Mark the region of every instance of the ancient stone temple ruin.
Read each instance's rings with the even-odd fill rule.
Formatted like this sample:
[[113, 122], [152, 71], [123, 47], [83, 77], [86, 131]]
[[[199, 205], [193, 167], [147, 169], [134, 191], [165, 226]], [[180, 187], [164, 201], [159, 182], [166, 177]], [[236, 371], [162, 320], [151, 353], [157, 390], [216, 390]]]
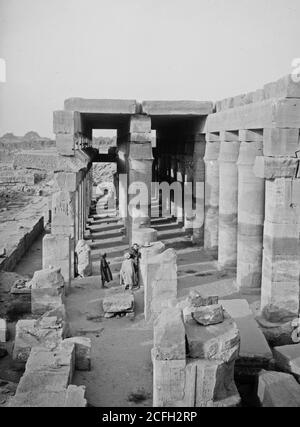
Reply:
[[[142, 380], [144, 389], [132, 395], [143, 395], [147, 406], [300, 406], [300, 350], [299, 346], [300, 260], [299, 231], [300, 212], [299, 145], [300, 115], [300, 85], [287, 76], [256, 91], [213, 103], [209, 101], [148, 101], [70, 98], [65, 101], [63, 110], [55, 111], [53, 116], [56, 147], [18, 153], [14, 160], [14, 169], [24, 168], [54, 173], [53, 190], [47, 206], [49, 229], [42, 239], [41, 265], [28, 281], [25, 294], [30, 294], [30, 315], [17, 319], [12, 358], [26, 369], [8, 406], [85, 406], [95, 398], [86, 378], [101, 366], [105, 357], [110, 360], [108, 329], [120, 343], [126, 338], [129, 350], [148, 363], [148, 372]], [[97, 211], [93, 182], [93, 163], [115, 162], [115, 207], [112, 215], [102, 209]], [[139, 273], [139, 289], [127, 291], [120, 286], [118, 272], [123, 255], [135, 242], [140, 246]], [[117, 133], [116, 145], [103, 155], [93, 145], [94, 129], [115, 129]], [[106, 252], [114, 268], [111, 289], [100, 290], [99, 265], [100, 253]], [[85, 335], [82, 328], [95, 319], [103, 326], [103, 330], [93, 329]], [[7, 322], [4, 317], [0, 324], [0, 341], [5, 343]], [[93, 359], [93, 349], [102, 334], [104, 338]], [[86, 315], [81, 325], [76, 317], [81, 309]], [[10, 253], [5, 253], [4, 260], [8, 269]], [[151, 381], [151, 390], [147, 391], [147, 374]], [[94, 387], [102, 395], [104, 384]], [[99, 293], [92, 280], [97, 275]], [[126, 321], [123, 325], [118, 333], [116, 323]], [[80, 376], [82, 370], [86, 371], [86, 377]]]

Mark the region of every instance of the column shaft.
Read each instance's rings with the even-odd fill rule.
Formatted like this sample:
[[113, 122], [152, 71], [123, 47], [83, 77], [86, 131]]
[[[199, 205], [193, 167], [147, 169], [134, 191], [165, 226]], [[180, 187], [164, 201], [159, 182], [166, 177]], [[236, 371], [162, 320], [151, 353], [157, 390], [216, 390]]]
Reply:
[[238, 203], [238, 178], [237, 163], [240, 145], [239, 141], [229, 141], [222, 137], [219, 159], [219, 225], [218, 248], [218, 262], [219, 268], [236, 268], [237, 262], [237, 225]]
[[260, 289], [261, 285], [262, 259], [263, 237], [264, 208], [265, 196], [265, 186], [264, 179], [256, 177], [253, 170], [256, 156], [262, 155], [263, 147], [262, 135], [258, 141], [241, 141], [238, 163], [238, 232], [237, 255], [237, 284], [240, 289], [244, 291], [255, 289]]

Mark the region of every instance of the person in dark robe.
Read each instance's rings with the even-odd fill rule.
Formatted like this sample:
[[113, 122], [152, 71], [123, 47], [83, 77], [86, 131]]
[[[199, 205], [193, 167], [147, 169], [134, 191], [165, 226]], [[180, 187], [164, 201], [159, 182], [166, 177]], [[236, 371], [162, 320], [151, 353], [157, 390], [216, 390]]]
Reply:
[[139, 261], [141, 256], [140, 249], [139, 245], [135, 243], [131, 248], [129, 254], [130, 252], [130, 255], [133, 260], [134, 270], [135, 276], [135, 280], [134, 280], [136, 288], [137, 287], [139, 287]]
[[109, 265], [109, 263], [106, 258], [107, 256], [108, 255], [104, 254], [101, 256], [100, 267], [100, 271], [102, 288], [107, 288], [107, 286], [105, 286], [105, 282], [106, 283], [112, 282], [113, 278]]

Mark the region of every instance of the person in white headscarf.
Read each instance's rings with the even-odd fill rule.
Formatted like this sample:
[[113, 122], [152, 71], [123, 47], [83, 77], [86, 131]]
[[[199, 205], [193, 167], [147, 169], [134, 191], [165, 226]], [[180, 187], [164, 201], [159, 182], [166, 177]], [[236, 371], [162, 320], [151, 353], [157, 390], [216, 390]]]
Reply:
[[125, 287], [125, 289], [127, 289], [132, 290], [132, 289], [135, 284], [135, 275], [134, 262], [129, 253], [125, 253], [120, 272], [120, 285]]

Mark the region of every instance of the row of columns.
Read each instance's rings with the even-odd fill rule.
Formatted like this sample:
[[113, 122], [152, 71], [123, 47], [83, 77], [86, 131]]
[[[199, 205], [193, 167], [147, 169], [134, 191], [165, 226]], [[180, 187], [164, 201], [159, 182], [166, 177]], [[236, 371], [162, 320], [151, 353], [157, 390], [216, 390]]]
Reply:
[[205, 167], [204, 163], [205, 141], [205, 135], [196, 132], [184, 133], [179, 131], [174, 134], [167, 131], [157, 131], [159, 152], [158, 153], [160, 159], [159, 161], [158, 182], [176, 183], [180, 185], [182, 197], [181, 203], [177, 204], [173, 194], [171, 194], [171, 213], [184, 228], [186, 232], [192, 236], [195, 243], [199, 244], [203, 244], [204, 234], [204, 185]]
[[244, 293], [261, 290], [261, 307], [267, 319], [271, 321], [297, 316], [299, 311], [299, 293], [300, 259], [298, 226], [300, 215], [300, 185], [296, 176], [298, 165], [296, 154], [299, 141], [299, 129], [285, 129], [276, 128], [259, 130], [241, 130], [234, 132], [207, 133], [206, 137], [205, 168], [205, 218], [204, 245], [206, 249], [218, 252], [218, 264], [220, 269], [236, 269], [237, 285]]
[[219, 268], [232, 269], [237, 270], [237, 283], [239, 287], [248, 290], [260, 288], [261, 278], [261, 263], [264, 211], [264, 180], [255, 176], [253, 169], [256, 156], [262, 155], [262, 148], [263, 140], [262, 133], [243, 130], [239, 132], [222, 132], [218, 134], [206, 134], [207, 141], [205, 157], [206, 172], [205, 181], [205, 248], [218, 252], [218, 262]]

